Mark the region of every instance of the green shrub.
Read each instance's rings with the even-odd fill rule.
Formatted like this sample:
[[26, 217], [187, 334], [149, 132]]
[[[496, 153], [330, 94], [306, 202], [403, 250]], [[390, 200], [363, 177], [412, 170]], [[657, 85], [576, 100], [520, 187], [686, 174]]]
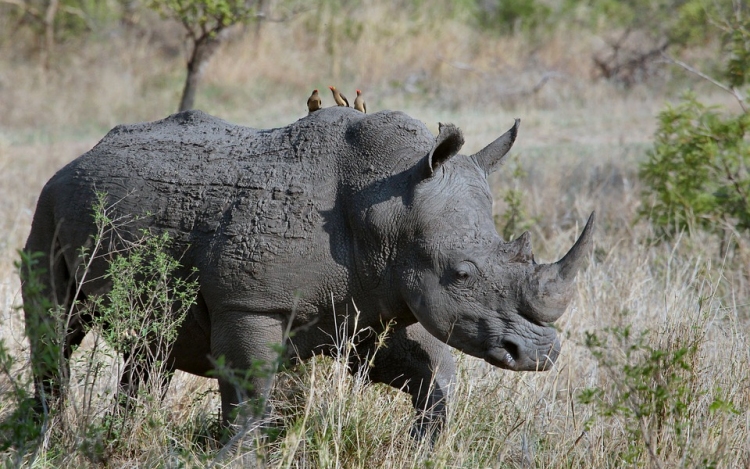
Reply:
[[528, 31], [537, 28], [543, 24], [546, 24], [551, 15], [552, 11], [549, 6], [537, 0], [492, 0], [488, 1], [479, 1], [476, 10], [476, 17], [479, 25], [485, 29], [497, 32], [501, 34], [510, 34], [521, 31]]
[[723, 76], [731, 87], [738, 88], [747, 84], [750, 80], [750, 16], [747, 11], [743, 11], [738, 9], [736, 13], [723, 22], [722, 27], [724, 33], [723, 42], [724, 52], [727, 60]]
[[[104, 244], [126, 229], [123, 218], [114, 219], [106, 202], [106, 194], [99, 194], [93, 214], [97, 228], [89, 250], [81, 249], [82, 267], [77, 276], [79, 282], [86, 282], [93, 259], [108, 255], [108, 266], [105, 276], [112, 284], [108, 293], [71, 306], [69, 311], [49, 304], [39, 279], [44, 273], [37, 254], [21, 253], [21, 261], [17, 263], [24, 279], [26, 305], [42, 309], [39, 314], [55, 314], [54, 326], [45, 326], [39, 333], [33, 324], [26, 328], [31, 340], [48, 340], [50, 345], [44, 351], [50, 357], [36, 357], [39, 361], [60, 362], [67, 325], [75, 313], [94, 317], [90, 327], [102, 340], [73, 357], [70, 365], [77, 370], [74, 381], [68, 376], [60, 376], [61, 395], [71, 397], [54, 408], [46, 409], [39, 422], [29, 420], [35, 402], [29, 394], [32, 380], [27, 373], [13, 373], [19, 367], [0, 342], [0, 377], [7, 378], [16, 408], [9, 418], [0, 422], [0, 452], [12, 446], [19, 462], [29, 457], [32, 463], [37, 454], [25, 455], [38, 447], [39, 437], [43, 432], [48, 441], [47, 456], [54, 453], [53, 465], [66, 465], [84, 458], [96, 464], [105, 463], [122, 452], [138, 451], [137, 444], [158, 440], [168, 448], [169, 413], [160, 405], [164, 390], [162, 386], [169, 372], [165, 362], [183, 319], [197, 297], [197, 280], [183, 278], [179, 261], [172, 256], [171, 237], [167, 232], [157, 235], [145, 230], [114, 252], [104, 252]], [[141, 387], [137, 396], [127, 396], [118, 386], [112, 403], [106, 383], [110, 374], [105, 371], [113, 360], [113, 349], [142, 364], [129, 370], [149, 377], [149, 385]], [[119, 359], [115, 359], [115, 369], [120, 371]], [[127, 403], [127, 412], [118, 406]]]
[[539, 221], [529, 215], [524, 202], [527, 198], [522, 189], [521, 190], [522, 181], [527, 178], [527, 174], [516, 156], [513, 161], [513, 167], [511, 175], [512, 183], [508, 188], [503, 191], [502, 198], [506, 205], [506, 208], [502, 214], [495, 215], [495, 224], [503, 239], [507, 241], [511, 241], [525, 231], [528, 230]]
[[34, 449], [42, 432], [41, 422], [35, 417], [35, 403], [29, 391], [31, 387], [31, 380], [28, 374], [19, 372], [19, 364], [17, 359], [10, 354], [4, 340], [0, 340], [0, 393], [7, 398], [0, 406], [0, 412], [3, 416], [0, 420], [0, 454], [7, 458], [4, 467], [21, 467], [26, 453]]
[[725, 84], [685, 64], [675, 62], [735, 96], [742, 112], [734, 113], [717, 106], [708, 106], [698, 101], [694, 94], [687, 92], [676, 106], [669, 106], [659, 114], [653, 149], [648, 154], [648, 159], [640, 165], [639, 174], [645, 185], [640, 215], [650, 220], [660, 232], [669, 238], [686, 229], [698, 228], [712, 233], [745, 232], [750, 228], [750, 175], [747, 170], [750, 163], [750, 119], [742, 92], [738, 87], [747, 83], [750, 72], [750, 18], [740, 6], [724, 20], [713, 20], [724, 30], [722, 68], [718, 73], [729, 82]]
[[659, 126], [655, 136], [654, 148], [648, 152], [648, 160], [641, 164], [639, 174], [646, 186], [642, 195], [644, 203], [640, 214], [647, 218], [666, 235], [670, 237], [686, 229], [698, 227], [710, 232], [722, 232], [727, 224], [742, 230], [750, 229], [750, 207], [747, 202], [750, 195], [750, 176], [747, 169], [750, 164], [750, 115], [743, 113], [735, 116], [720, 112], [719, 108], [707, 106], [699, 102], [693, 94], [686, 94], [681, 103], [674, 107], [670, 106], [658, 115]]
[[597, 418], [603, 419], [612, 431], [624, 431], [627, 443], [617, 448], [617, 458], [632, 466], [650, 461], [652, 467], [665, 467], [663, 461], [678, 458], [687, 463], [685, 467], [716, 467], [722, 457], [721, 443], [713, 453], [695, 450], [691, 444], [692, 438], [700, 438], [701, 433], [709, 430], [709, 416], [716, 413], [737, 414], [737, 409], [719, 388], [705, 389], [701, 384], [701, 349], [706, 344], [705, 325], [700, 320], [693, 324], [657, 332], [645, 329], [638, 332], [630, 325], [608, 327], [595, 333], [587, 331], [585, 344], [596, 360], [602, 375], [602, 385], [588, 387], [577, 395], [582, 404], [594, 406], [595, 414], [588, 426]]

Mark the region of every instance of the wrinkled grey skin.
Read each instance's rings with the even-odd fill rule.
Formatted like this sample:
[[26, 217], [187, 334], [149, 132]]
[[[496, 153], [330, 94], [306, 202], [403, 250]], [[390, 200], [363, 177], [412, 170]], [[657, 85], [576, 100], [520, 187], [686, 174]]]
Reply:
[[[574, 248], [557, 264], [539, 265], [533, 259], [528, 233], [507, 244], [499, 237], [493, 224], [491, 192], [487, 181], [515, 140], [518, 124], [475, 156], [458, 155], [464, 137], [453, 125], [442, 125], [436, 139], [422, 123], [396, 111], [365, 115], [350, 108], [334, 107], [319, 111], [282, 129], [260, 130], [236, 126], [198, 111], [183, 112], [157, 122], [115, 127], [97, 146], [59, 171], [42, 190], [25, 251], [45, 253], [40, 265], [51, 267], [43, 279], [49, 299], [69, 308], [76, 285], [80, 246], [89, 246], [96, 229], [92, 215], [96, 192], [107, 192], [113, 218], [125, 216], [130, 222], [118, 233], [127, 239], [146, 226], [156, 233], [168, 231], [174, 240], [174, 255], [182, 259], [184, 276], [194, 267], [198, 269], [200, 292], [184, 323], [168, 360], [170, 367], [206, 377], [220, 355], [232, 368], [248, 369], [255, 360], [275, 361], [274, 345], [284, 342], [289, 360], [304, 360], [317, 353], [332, 353], [332, 341], [354, 303], [361, 312], [357, 328], [371, 328], [373, 334], [362, 336], [350, 364], [353, 373], [374, 353], [375, 335], [391, 320], [396, 326], [385, 347], [380, 349], [368, 374], [372, 381], [386, 383], [409, 392], [419, 416], [417, 431], [424, 432], [428, 424], [440, 425], [445, 416], [445, 404], [456, 370], [448, 345], [509, 370], [546, 370], [553, 364], [561, 348], [554, 328], [548, 325], [563, 313], [573, 292], [572, 282], [591, 245], [593, 214]], [[35, 303], [23, 284], [27, 324], [39, 398], [55, 394], [61, 370], [42, 361], [46, 346], [40, 330], [51, 320]], [[225, 421], [243, 399], [266, 396], [271, 381], [257, 377], [251, 397], [238, 392], [227, 380], [218, 379]], [[103, 255], [93, 265], [78, 300], [105, 293], [109, 287], [101, 278], [107, 266]], [[65, 348], [66, 358], [81, 341], [92, 318], [78, 313], [70, 323]], [[131, 391], [138, 383], [123, 379]], [[296, 332], [285, 339], [287, 328]]]

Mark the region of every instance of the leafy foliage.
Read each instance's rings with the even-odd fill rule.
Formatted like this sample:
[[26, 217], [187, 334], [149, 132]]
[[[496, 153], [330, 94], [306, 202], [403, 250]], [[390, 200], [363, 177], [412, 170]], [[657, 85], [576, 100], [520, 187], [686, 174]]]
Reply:
[[[39, 403], [28, 394], [31, 383], [30, 373], [13, 374], [19, 367], [0, 341], [0, 377], [7, 377], [16, 408], [0, 425], [0, 451], [12, 446], [21, 462], [28, 451], [37, 447], [40, 435], [51, 438], [63, 453], [78, 451], [94, 463], [107, 462], [118, 450], [131, 451], [122, 444], [145, 439], [157, 429], [167, 427], [168, 415], [160, 408], [164, 379], [169, 372], [165, 362], [183, 319], [197, 297], [197, 281], [184, 276], [180, 262], [171, 255], [171, 241], [168, 233], [157, 235], [143, 231], [140, 237], [124, 244], [107, 259], [109, 263], [105, 277], [113, 285], [107, 294], [65, 307], [51, 304], [43, 282], [46, 271], [39, 263], [42, 254], [21, 252], [21, 259], [17, 264], [25, 284], [25, 298], [28, 318], [40, 317], [39, 323], [27, 322], [26, 332], [39, 350], [32, 366], [50, 370], [64, 370], [62, 343], [66, 339], [68, 326], [78, 314], [91, 316], [91, 329], [125, 357], [125, 370], [142, 374], [135, 379], [148, 377], [150, 386], [141, 387], [138, 395], [125, 395], [126, 389], [117, 389], [114, 407], [98, 404], [108, 393], [101, 389], [107, 374], [101, 372], [113, 358], [112, 350], [99, 343], [76, 357], [74, 367], [82, 370], [73, 380], [67, 372], [60, 371], [60, 395], [83, 394], [82, 402], [51, 401], [54, 405], [44, 409], [38, 420], [29, 416], [37, 415]], [[126, 220], [112, 218], [104, 193], [99, 195], [93, 214], [97, 228], [89, 249], [81, 249], [82, 268], [78, 271], [77, 282], [86, 282], [92, 260], [102, 256], [104, 243], [112, 241], [124, 227]]]
[[197, 291], [197, 281], [184, 279], [173, 275], [181, 267], [178, 261], [169, 254], [170, 238], [167, 232], [157, 235], [143, 231], [143, 239], [137, 244], [130, 248], [127, 255], [118, 255], [111, 260], [106, 276], [112, 283], [111, 291], [104, 297], [99, 297], [95, 302], [97, 311], [101, 313], [95, 320], [95, 325], [99, 327], [105, 339], [119, 350], [141, 347], [147, 343], [151, 343], [150, 339], [157, 338], [167, 344], [173, 343], [177, 335], [177, 329], [194, 301]]
[[190, 35], [197, 38], [203, 35], [215, 35], [223, 29], [234, 24], [245, 22], [253, 19], [256, 6], [256, 1], [238, 0], [147, 0], [146, 5], [168, 18], [173, 18], [181, 22]]
[[750, 80], [750, 15], [747, 15], [747, 11], [738, 10], [734, 16], [725, 21], [721, 28], [725, 31], [723, 39], [723, 43], [727, 60], [724, 76], [730, 86], [735, 87], [741, 87], [747, 84]]
[[750, 176], [747, 169], [750, 164], [750, 115], [745, 113], [734, 116], [721, 114], [717, 108], [703, 105], [691, 94], [687, 94], [679, 105], [667, 108], [658, 115], [659, 127], [655, 136], [654, 148], [648, 154], [648, 160], [641, 165], [640, 176], [649, 188], [642, 194], [646, 203], [641, 210], [641, 214], [649, 219], [667, 235], [671, 236], [692, 226], [715, 232], [723, 229], [722, 223], [728, 223], [742, 230], [750, 229], [750, 207], [747, 202], [750, 195]]
[[[3, 340], [0, 340], [0, 377], [4, 378], [0, 388], [0, 393], [10, 398], [10, 404], [16, 407], [0, 421], [0, 453], [12, 449], [10, 460], [6, 462], [6, 467], [20, 466], [26, 452], [35, 447], [42, 432], [42, 428], [39, 420], [35, 418], [35, 402], [28, 391], [31, 387], [31, 380], [27, 374], [19, 374], [19, 361], [11, 355]], [[0, 411], [4, 410], [0, 405]]]
[[646, 330], [636, 332], [631, 325], [607, 327], [598, 333], [587, 332], [585, 343], [607, 378], [607, 385], [590, 387], [579, 393], [578, 398], [581, 403], [594, 406], [599, 418], [614, 419], [624, 422], [628, 445], [620, 451], [619, 457], [629, 464], [638, 464], [645, 457], [656, 463], [656, 467], [661, 467], [659, 456], [661, 447], [676, 446], [683, 460], [714, 464], [703, 454], [691, 454], [691, 437], [699, 433], [699, 416], [695, 414], [696, 405], [708, 393], [713, 400], [709, 407], [710, 412], [738, 413], [733, 404], [725, 399], [720, 389], [706, 391], [699, 387], [699, 354], [705, 339], [700, 325], [695, 325], [679, 334], [676, 341], [661, 343], [664, 334]]
[[750, 20], [746, 11], [738, 7], [733, 17], [721, 23], [725, 31], [725, 69], [719, 72], [730, 84], [725, 85], [683, 64], [683, 66], [732, 94], [736, 97], [743, 112], [733, 114], [719, 107], [702, 104], [693, 93], [684, 94], [678, 106], [669, 106], [659, 114], [653, 150], [648, 153], [648, 160], [641, 164], [639, 174], [647, 186], [642, 196], [644, 202], [640, 214], [653, 222], [666, 236], [670, 237], [683, 230], [695, 227], [714, 233], [737, 230], [746, 232], [750, 227], [750, 175], [747, 170], [750, 163], [750, 120], [741, 91], [736, 88], [747, 82], [750, 65], [750, 36], [748, 27]]
[[505, 211], [501, 214], [495, 216], [495, 223], [498, 228], [500, 233], [504, 240], [509, 241], [513, 239], [523, 232], [531, 228], [538, 221], [529, 215], [524, 202], [526, 196], [521, 188], [521, 181], [528, 176], [519, 161], [515, 156], [513, 170], [511, 174], [513, 183], [512, 187], [507, 188], [501, 196], [506, 205]]
[[[164, 363], [177, 337], [179, 328], [197, 295], [198, 281], [180, 274], [182, 266], [171, 254], [171, 238], [167, 231], [157, 235], [143, 229], [141, 236], [111, 257], [105, 277], [112, 285], [107, 294], [94, 298], [89, 308], [94, 311], [92, 325], [108, 344], [125, 356], [125, 373], [143, 373], [156, 388], [152, 390], [139, 390], [149, 399], [155, 395], [157, 403], [163, 391], [160, 387], [168, 371]], [[111, 216], [107, 207], [106, 194], [99, 193], [94, 215], [98, 230], [93, 243], [97, 247], [110, 230], [117, 230], [117, 223]], [[111, 435], [114, 424], [124, 426], [122, 419], [109, 419], [107, 436]], [[118, 390], [117, 402], [124, 403], [133, 396], [124, 396], [124, 390]], [[97, 357], [91, 356], [90, 363], [97, 363]], [[129, 379], [141, 380], [140, 375]]]
[[511, 34], [518, 31], [529, 31], [547, 22], [552, 12], [551, 8], [538, 0], [492, 0], [477, 2], [476, 17], [479, 25], [485, 29], [496, 31], [502, 34]]

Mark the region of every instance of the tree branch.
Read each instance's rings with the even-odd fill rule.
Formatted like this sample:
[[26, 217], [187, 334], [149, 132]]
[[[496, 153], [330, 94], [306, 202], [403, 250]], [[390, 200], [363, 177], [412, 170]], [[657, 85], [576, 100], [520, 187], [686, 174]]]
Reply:
[[94, 24], [81, 8], [74, 7], [66, 5], [61, 5], [60, 10], [66, 13], [79, 17], [84, 23], [89, 31], [94, 31], [96, 28], [95, 24]]
[[735, 88], [729, 87], [689, 65], [662, 52], [662, 56], [665, 60], [682, 68], [694, 74], [711, 83], [734, 96], [737, 100], [743, 112], [747, 113], [748, 111], [744, 103], [744, 97]]
[[23, 13], [27, 14], [33, 18], [43, 24], [44, 20], [40, 12], [35, 8], [22, 0], [0, 0], [0, 3], [3, 3], [15, 6], [22, 9]]

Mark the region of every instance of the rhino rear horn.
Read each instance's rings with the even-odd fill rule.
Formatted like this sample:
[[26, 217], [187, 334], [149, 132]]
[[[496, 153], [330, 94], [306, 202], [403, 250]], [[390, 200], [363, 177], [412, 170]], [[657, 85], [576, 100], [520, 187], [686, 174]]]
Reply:
[[459, 128], [452, 124], [447, 124], [439, 123], [439, 133], [432, 149], [426, 158], [427, 174], [428, 177], [432, 176], [437, 169], [459, 152], [464, 143], [464, 138]]
[[529, 232], [525, 231], [524, 233], [514, 240], [509, 243], [511, 248], [511, 256], [508, 261], [511, 262], [517, 262], [526, 263], [534, 261], [531, 243], [531, 237]]
[[516, 138], [521, 119], [516, 118], [513, 127], [504, 134], [481, 150], [473, 156], [484, 170], [487, 175], [499, 168], [503, 161], [505, 156], [511, 148]]

